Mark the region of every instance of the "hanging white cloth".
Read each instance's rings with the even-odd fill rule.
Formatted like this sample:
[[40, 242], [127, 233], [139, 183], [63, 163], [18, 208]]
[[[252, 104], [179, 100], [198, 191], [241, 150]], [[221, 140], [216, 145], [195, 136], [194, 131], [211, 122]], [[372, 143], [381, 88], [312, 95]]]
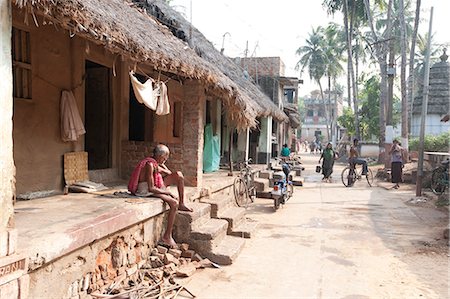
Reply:
[[60, 103], [61, 130], [61, 137], [64, 142], [75, 141], [79, 138], [78, 137], [86, 133], [83, 123], [78, 110], [75, 98], [72, 91], [63, 90], [62, 93]]
[[170, 113], [170, 106], [169, 102], [168, 97], [167, 87], [165, 83], [161, 81], [159, 81], [155, 84], [154, 95], [154, 96], [157, 100], [157, 105], [156, 114], [159, 115], [165, 115]]
[[135, 74], [130, 70], [130, 77], [134, 92], [136, 97], [138, 101], [146, 106], [150, 109], [156, 112], [157, 115], [165, 115], [170, 113], [170, 106], [168, 98], [167, 87], [165, 83], [160, 81], [155, 83], [153, 79], [148, 79], [145, 83], [141, 83], [134, 75]]

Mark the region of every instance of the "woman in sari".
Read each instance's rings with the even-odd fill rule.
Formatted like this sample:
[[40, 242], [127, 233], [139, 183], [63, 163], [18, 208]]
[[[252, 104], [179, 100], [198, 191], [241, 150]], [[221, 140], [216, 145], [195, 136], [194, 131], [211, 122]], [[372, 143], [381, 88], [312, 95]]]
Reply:
[[322, 172], [323, 176], [324, 176], [322, 180], [331, 183], [331, 177], [330, 177], [333, 171], [334, 162], [336, 158], [337, 154], [333, 149], [331, 143], [329, 142], [326, 147], [323, 151], [319, 160], [319, 164], [320, 164], [322, 160]]

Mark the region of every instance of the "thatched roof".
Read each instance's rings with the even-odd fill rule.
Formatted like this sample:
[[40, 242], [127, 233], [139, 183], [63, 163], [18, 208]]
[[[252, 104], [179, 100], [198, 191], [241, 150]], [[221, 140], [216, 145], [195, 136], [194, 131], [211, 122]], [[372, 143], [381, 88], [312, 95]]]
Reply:
[[229, 111], [229, 119], [239, 128], [252, 127], [256, 125], [256, 117], [257, 113], [253, 104], [246, 94], [240, 91], [241, 88], [213, 64], [201, 58], [184, 42], [176, 37], [165, 27], [151, 17], [135, 8], [130, 2], [122, 0], [12, 0], [15, 4], [31, 13], [34, 22], [39, 22], [35, 15], [42, 15], [46, 20], [50, 21], [75, 34], [101, 45], [113, 53], [117, 53], [135, 62], [151, 65], [155, 69], [179, 75], [186, 78], [197, 79], [220, 96]]
[[243, 98], [247, 98], [259, 117], [273, 116], [277, 121], [288, 121], [287, 115], [274, 104], [267, 95], [260, 90], [258, 86], [244, 76], [242, 69], [229, 58], [219, 52], [207, 38], [180, 14], [163, 1], [159, 0], [131, 0], [137, 5], [146, 9], [148, 13], [155, 17], [169, 28], [175, 36], [189, 43], [190, 45], [201, 58], [213, 64], [224, 74], [239, 86], [238, 92]]

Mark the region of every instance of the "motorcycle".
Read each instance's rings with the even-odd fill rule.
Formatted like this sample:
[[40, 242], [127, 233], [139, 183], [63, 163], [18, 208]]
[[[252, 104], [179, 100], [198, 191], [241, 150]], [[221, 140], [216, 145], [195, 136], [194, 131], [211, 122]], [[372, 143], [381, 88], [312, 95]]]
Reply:
[[294, 188], [293, 187], [292, 176], [290, 173], [290, 168], [289, 164], [284, 161], [280, 161], [282, 168], [282, 173], [277, 174], [280, 178], [275, 181], [274, 182], [273, 190], [271, 192], [271, 196], [274, 200], [274, 209], [277, 210], [281, 204], [285, 204], [292, 196]]

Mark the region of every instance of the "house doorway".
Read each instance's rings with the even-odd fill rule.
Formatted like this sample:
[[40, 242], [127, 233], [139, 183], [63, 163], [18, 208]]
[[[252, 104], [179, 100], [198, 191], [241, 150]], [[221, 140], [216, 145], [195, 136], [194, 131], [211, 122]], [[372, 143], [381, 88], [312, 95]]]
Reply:
[[86, 79], [85, 80], [85, 126], [86, 130], [85, 143], [85, 149], [88, 153], [88, 169], [92, 170], [112, 168], [112, 155], [111, 151], [112, 145], [112, 106], [111, 95], [110, 68], [100, 65], [90, 61], [86, 61], [85, 68]]

